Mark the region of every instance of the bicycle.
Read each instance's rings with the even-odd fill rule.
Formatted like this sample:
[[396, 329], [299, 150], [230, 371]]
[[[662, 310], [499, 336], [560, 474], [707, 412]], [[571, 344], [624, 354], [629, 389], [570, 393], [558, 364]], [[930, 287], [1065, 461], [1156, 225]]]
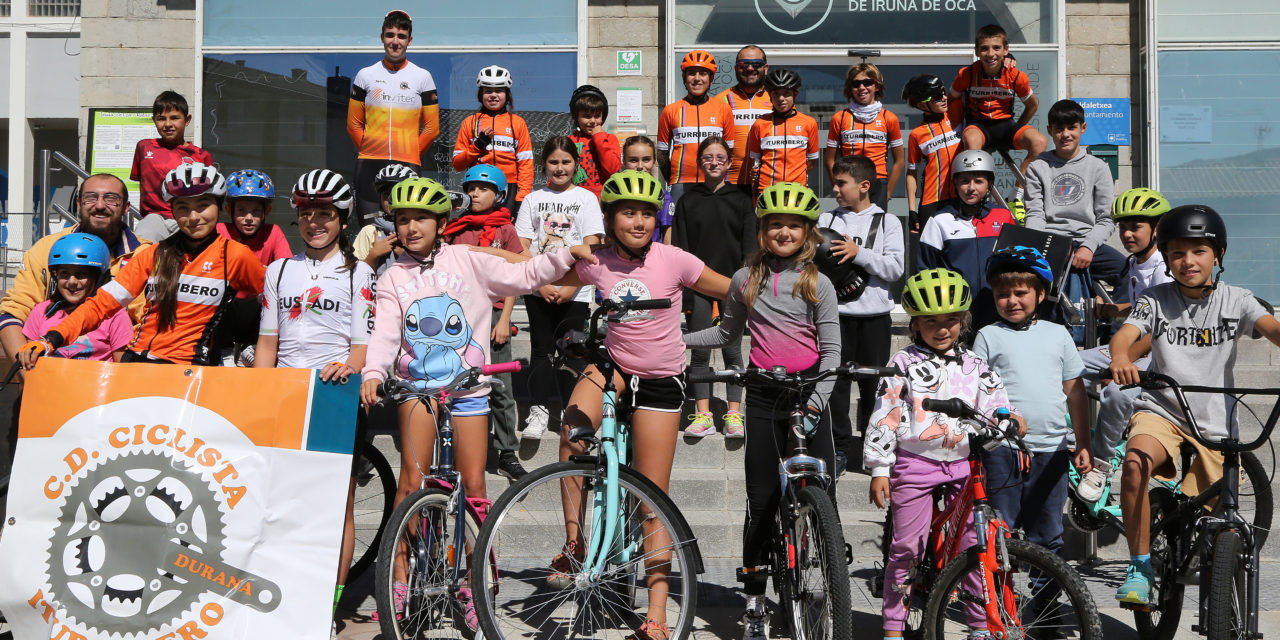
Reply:
[[[590, 361], [604, 374], [603, 415], [599, 430], [578, 426], [569, 433], [570, 442], [587, 444], [587, 453], [537, 469], [512, 485], [497, 499], [479, 532], [472, 561], [476, 576], [476, 610], [486, 639], [559, 637], [626, 638], [646, 617], [650, 604], [664, 607], [673, 640], [689, 638], [697, 603], [697, 575], [703, 572], [702, 558], [688, 523], [669, 497], [654, 483], [629, 466], [629, 407], [619, 401], [614, 383], [614, 365], [602, 341], [607, 322], [627, 322], [629, 313], [669, 307], [670, 299], [623, 302], [605, 300], [589, 317], [587, 331], [572, 331], [558, 342], [558, 368], [574, 357]], [[582, 531], [584, 558], [565, 552], [571, 566], [564, 588], [548, 584], [554, 571], [545, 560], [563, 549], [567, 530], [566, 514], [576, 514], [576, 523]]]
[[[1258, 639], [1259, 553], [1266, 540], [1272, 514], [1269, 479], [1254, 487], [1267, 487], [1265, 497], [1259, 492], [1252, 523], [1240, 514], [1240, 472], [1252, 473], [1243, 463], [1244, 455], [1268, 442], [1280, 416], [1280, 389], [1255, 389], [1183, 385], [1166, 375], [1147, 371], [1140, 374], [1140, 387], [1170, 389], [1189, 426], [1189, 434], [1205, 448], [1223, 453], [1223, 477], [1197, 496], [1189, 497], [1160, 485], [1149, 493], [1152, 515], [1150, 553], [1154, 570], [1152, 605], [1145, 607], [1124, 603], [1120, 606], [1133, 610], [1138, 631], [1146, 637], [1170, 638], [1177, 631], [1185, 586], [1197, 581], [1200, 589], [1199, 620], [1191, 629], [1214, 640], [1229, 638]], [[1205, 437], [1187, 403], [1184, 392], [1224, 394], [1234, 396], [1253, 395], [1276, 396], [1277, 400], [1256, 440], [1241, 442], [1238, 425], [1232, 421], [1226, 438], [1216, 442]], [[1182, 469], [1187, 469], [1189, 456], [1184, 452]]]
[[[410, 382], [390, 380], [382, 385], [383, 402], [417, 401], [436, 414], [436, 435], [435, 452], [429, 472], [423, 473], [420, 488], [402, 501], [391, 515], [378, 548], [375, 576], [375, 598], [382, 637], [400, 639], [419, 638], [429, 631], [436, 637], [460, 637], [470, 630], [466, 620], [466, 589], [469, 582], [464, 560], [485, 515], [483, 509], [488, 503], [482, 498], [468, 498], [459, 473], [454, 469], [453, 430], [450, 411], [450, 399], [455, 392], [477, 388], [493, 381], [481, 382], [479, 377], [520, 370], [521, 362], [514, 362], [468, 368], [443, 387], [421, 390]], [[405, 582], [397, 581], [397, 572], [403, 572]]]
[[[921, 408], [961, 419], [968, 425], [970, 474], [953, 500], [943, 510], [935, 510], [926, 547], [926, 557], [918, 564], [907, 586], [911, 593], [928, 593], [921, 624], [923, 638], [968, 637], [973, 630], [986, 628], [994, 638], [1066, 637], [1074, 633], [1084, 640], [1102, 639], [1100, 615], [1083, 580], [1064, 560], [1042, 546], [1017, 538], [998, 512], [988, 504], [983, 455], [1008, 441], [1027, 451], [1006, 409], [996, 410], [994, 419], [980, 414], [960, 398], [946, 400], [924, 399]], [[977, 544], [965, 550], [959, 549], [965, 527], [970, 521], [977, 532]]]
[[[358, 458], [356, 465], [357, 470], [354, 503], [355, 525], [355, 545], [352, 564], [348, 573], [347, 584], [355, 584], [375, 562], [384, 530], [393, 510], [397, 479], [389, 461], [369, 437], [359, 444], [355, 453]], [[377, 513], [376, 520], [371, 517]]]
[[[787, 372], [783, 366], [770, 369], [755, 368], [693, 373], [689, 375], [690, 382], [725, 382], [745, 386], [750, 380], [790, 390], [793, 401], [789, 414], [789, 426], [785, 453], [778, 466], [778, 477], [781, 488], [770, 552], [769, 565], [782, 613], [797, 640], [846, 640], [853, 637], [849, 583], [847, 565], [852, 554], [845, 542], [836, 509], [828, 492], [834, 481], [822, 459], [809, 455], [805, 430], [806, 393], [822, 380], [834, 377], [845, 379], [903, 375], [896, 367], [863, 367], [851, 364], [810, 376]], [[746, 581], [760, 569], [745, 567], [738, 570], [739, 581]]]

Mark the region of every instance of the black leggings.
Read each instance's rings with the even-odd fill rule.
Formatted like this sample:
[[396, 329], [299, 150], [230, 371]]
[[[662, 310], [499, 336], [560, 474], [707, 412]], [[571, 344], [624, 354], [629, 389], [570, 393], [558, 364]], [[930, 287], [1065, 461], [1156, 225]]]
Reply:
[[[786, 449], [789, 426], [790, 401], [785, 392], [779, 393], [777, 389], [751, 383], [746, 390], [746, 436], [744, 461], [747, 499], [747, 510], [743, 531], [743, 567], [760, 567], [768, 561], [776, 520], [775, 515], [781, 495], [778, 477], [778, 465]], [[808, 445], [809, 454], [826, 461], [828, 473], [834, 473], [834, 452], [828, 411], [823, 417], [814, 433], [809, 436]], [[764, 595], [768, 574], [756, 574], [762, 578], [744, 583], [745, 595]], [[834, 482], [829, 491], [834, 504]]]
[[574, 375], [567, 371], [554, 371], [550, 362], [555, 350], [555, 342], [561, 336], [556, 332], [566, 330], [560, 324], [570, 321], [580, 331], [589, 314], [589, 304], [584, 302], [550, 303], [538, 295], [533, 294], [523, 296], [529, 323], [531, 356], [528, 377], [533, 404], [562, 408], [566, 406], [576, 381]]
[[[690, 332], [698, 331], [712, 326], [712, 299], [689, 291], [692, 301], [692, 313], [688, 321], [688, 328]], [[730, 343], [721, 349], [726, 368], [737, 368], [743, 365], [741, 346], [741, 339]], [[708, 349], [692, 349], [689, 368], [695, 371], [709, 366], [712, 352]], [[711, 399], [711, 383], [693, 383], [693, 400]], [[741, 386], [727, 385], [727, 402], [738, 402], [742, 400], [743, 390]]]
[[[854, 438], [853, 433], [855, 429], [865, 434], [874, 399], [874, 394], [879, 381], [875, 379], [858, 380], [858, 408], [856, 420], [851, 419], [850, 412], [852, 380], [837, 380], [831, 396], [830, 413], [832, 420], [832, 429], [836, 450], [844, 452], [852, 467], [860, 468], [863, 455], [861, 437]], [[840, 315], [841, 340], [841, 361], [845, 363], [852, 361], [869, 366], [884, 366], [889, 359], [892, 322], [889, 314], [871, 316]]]

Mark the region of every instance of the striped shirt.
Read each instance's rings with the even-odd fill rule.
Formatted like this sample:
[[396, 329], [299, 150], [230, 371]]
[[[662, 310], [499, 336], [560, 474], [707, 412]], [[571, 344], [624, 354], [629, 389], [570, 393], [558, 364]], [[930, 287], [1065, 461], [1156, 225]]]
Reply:
[[709, 99], [701, 104], [695, 105], [682, 98], [664, 108], [659, 118], [657, 146], [659, 151], [668, 153], [670, 157], [670, 183], [686, 183], [701, 182], [703, 178], [697, 160], [697, 147], [702, 140], [712, 136], [724, 137], [732, 150], [734, 143], [734, 115], [728, 104], [722, 100]]
[[908, 172], [914, 174], [923, 162], [923, 186], [920, 192], [919, 206], [927, 205], [954, 197], [955, 193], [950, 170], [953, 159], [960, 150], [960, 137], [944, 117], [941, 121], [923, 123], [911, 132], [907, 146], [908, 163], [907, 168]]

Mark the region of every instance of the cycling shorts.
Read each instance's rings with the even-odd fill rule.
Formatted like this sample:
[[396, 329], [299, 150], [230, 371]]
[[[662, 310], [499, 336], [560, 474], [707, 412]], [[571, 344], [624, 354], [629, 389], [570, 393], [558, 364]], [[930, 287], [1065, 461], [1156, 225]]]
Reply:
[[[1128, 442], [1132, 443], [1135, 437], [1141, 435], [1156, 439], [1167, 453], [1170, 463], [1155, 470], [1153, 476], [1160, 479], [1173, 481], [1177, 479], [1177, 466], [1181, 460], [1181, 447], [1185, 444], [1190, 445], [1195, 453], [1182, 485], [1182, 490], [1186, 495], [1195, 496], [1221, 478], [1223, 474], [1223, 454], [1206, 448], [1172, 422], [1156, 414], [1144, 411], [1136, 411], [1131, 419], [1129, 429]], [[1174, 469], [1174, 474], [1163, 473], [1164, 469]]]
[[631, 406], [636, 410], [645, 410], [668, 413], [677, 413], [681, 411], [685, 397], [685, 381], [682, 375], [645, 379], [618, 370], [623, 377], [626, 391], [630, 396]]
[[1019, 127], [1013, 118], [998, 120], [972, 120], [964, 129], [965, 133], [976, 128], [983, 136], [982, 149], [990, 151], [1004, 149], [1009, 150], [1020, 149], [1016, 142], [1025, 130], [1031, 129], [1031, 125], [1023, 125]]
[[[479, 396], [451, 397], [451, 416], [458, 417], [483, 416], [490, 413], [488, 394]], [[401, 403], [420, 400], [419, 398], [413, 397], [403, 398]]]

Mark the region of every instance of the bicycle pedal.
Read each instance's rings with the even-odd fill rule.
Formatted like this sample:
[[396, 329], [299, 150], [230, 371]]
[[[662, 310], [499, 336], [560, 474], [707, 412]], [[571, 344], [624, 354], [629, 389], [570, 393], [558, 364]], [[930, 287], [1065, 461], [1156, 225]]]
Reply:
[[844, 547], [846, 565], [853, 565], [853, 549], [851, 544], [845, 542]]
[[1155, 607], [1151, 605], [1144, 605], [1126, 602], [1119, 602], [1120, 608], [1133, 611], [1150, 613], [1156, 611]]

